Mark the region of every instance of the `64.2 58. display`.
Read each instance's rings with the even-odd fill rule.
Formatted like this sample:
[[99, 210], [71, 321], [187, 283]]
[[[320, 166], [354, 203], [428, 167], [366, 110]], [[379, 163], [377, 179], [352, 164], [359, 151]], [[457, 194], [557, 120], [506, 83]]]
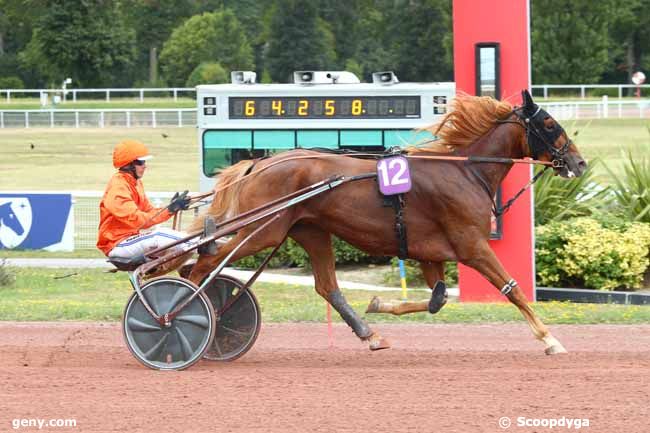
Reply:
[[366, 119], [397, 118], [420, 118], [420, 96], [337, 96], [331, 97], [229, 97], [229, 119], [295, 119], [299, 118], [316, 119], [342, 119], [362, 118]]

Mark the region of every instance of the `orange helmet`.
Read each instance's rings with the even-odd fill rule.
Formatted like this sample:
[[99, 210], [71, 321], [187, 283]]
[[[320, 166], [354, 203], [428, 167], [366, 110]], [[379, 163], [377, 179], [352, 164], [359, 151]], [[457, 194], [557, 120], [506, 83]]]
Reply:
[[118, 169], [127, 165], [137, 159], [144, 160], [152, 158], [147, 148], [142, 142], [135, 140], [123, 140], [115, 146], [113, 153], [113, 166]]

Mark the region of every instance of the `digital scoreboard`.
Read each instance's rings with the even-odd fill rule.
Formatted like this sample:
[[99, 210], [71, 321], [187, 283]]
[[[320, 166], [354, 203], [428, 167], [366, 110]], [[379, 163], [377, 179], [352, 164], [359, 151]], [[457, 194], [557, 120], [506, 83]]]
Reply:
[[198, 138], [201, 156], [200, 189], [205, 192], [214, 187], [214, 175], [220, 170], [240, 160], [298, 148], [313, 148], [352, 149], [362, 151], [380, 151], [389, 147], [414, 145], [433, 138], [430, 133], [419, 129], [432, 124], [447, 112], [449, 103], [455, 94], [455, 83], [356, 83], [352, 84], [330, 83], [317, 82], [290, 84], [235, 84], [201, 85], [197, 87], [197, 104]]
[[356, 96], [345, 97], [237, 97], [229, 98], [229, 119], [236, 119], [382, 119], [405, 118], [420, 118], [420, 98], [416, 96]]

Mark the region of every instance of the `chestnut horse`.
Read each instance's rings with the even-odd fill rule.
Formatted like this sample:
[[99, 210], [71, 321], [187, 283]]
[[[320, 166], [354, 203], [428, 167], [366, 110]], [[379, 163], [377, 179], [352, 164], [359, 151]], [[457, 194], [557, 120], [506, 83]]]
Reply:
[[[544, 161], [556, 161], [556, 173], [564, 177], [580, 176], [587, 166], [561, 126], [547, 113], [536, 105], [528, 92], [523, 91], [524, 105], [514, 109], [510, 104], [485, 97], [459, 96], [453, 101], [453, 109], [437, 124], [429, 130], [440, 139], [421, 147], [408, 149], [412, 188], [405, 196], [405, 221], [408, 232], [408, 255], [419, 262], [428, 285], [433, 289], [443, 278], [444, 261], [457, 261], [476, 269], [510, 300], [522, 313], [536, 337], [544, 343], [548, 354], [561, 353], [566, 351], [531, 309], [522, 291], [503, 267], [488, 244], [493, 194], [513, 165], [506, 161], [470, 164], [466, 161], [434, 161], [422, 157], [442, 155], [518, 158], [530, 157]], [[283, 211], [280, 218], [241, 247], [232, 261], [280, 244], [289, 236], [302, 246], [310, 257], [317, 292], [334, 307], [359, 338], [368, 342], [371, 351], [389, 347], [389, 343], [370, 328], [348, 304], [337, 286], [331, 235], [335, 235], [370, 255], [397, 256], [399, 243], [394, 230], [395, 214], [392, 208], [384, 207], [375, 178], [345, 184]], [[217, 187], [237, 182], [217, 194], [207, 213], [219, 221], [265, 204], [272, 200], [334, 175], [352, 176], [376, 171], [376, 161], [343, 156], [324, 155], [314, 151], [299, 149], [278, 154], [268, 159], [243, 161], [224, 170], [217, 179]], [[197, 284], [262, 222], [241, 229], [213, 255], [201, 255], [191, 271], [190, 279]], [[191, 227], [199, 230], [202, 222], [200, 217]]]

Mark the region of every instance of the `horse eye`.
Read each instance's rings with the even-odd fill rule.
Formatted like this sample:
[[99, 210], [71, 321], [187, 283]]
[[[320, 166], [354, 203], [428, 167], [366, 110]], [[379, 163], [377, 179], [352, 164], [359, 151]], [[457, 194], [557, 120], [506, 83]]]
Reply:
[[548, 131], [553, 131], [555, 128], [555, 124], [552, 123], [548, 125], [545, 125], [545, 129]]

